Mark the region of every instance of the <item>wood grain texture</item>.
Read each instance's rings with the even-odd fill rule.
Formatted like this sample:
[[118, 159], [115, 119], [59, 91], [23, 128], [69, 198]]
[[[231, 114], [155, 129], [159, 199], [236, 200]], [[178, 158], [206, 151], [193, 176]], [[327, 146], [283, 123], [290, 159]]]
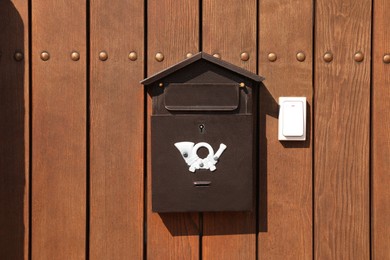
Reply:
[[[315, 259], [370, 259], [370, 253], [369, 193], [370, 100], [371, 0], [318, 0], [316, 4], [315, 42], [316, 46], [315, 75], [315, 150], [314, 154], [315, 170], [315, 193], [314, 210], [315, 220], [314, 245]], [[362, 51], [365, 56], [364, 61], [360, 63], [354, 61], [354, 54], [358, 51]], [[333, 62], [328, 63], [324, 62], [323, 57], [324, 53], [330, 51], [334, 56]]]
[[[114, 4], [108, 1], [97, 0], [91, 2], [90, 8], [91, 12], [90, 36], [91, 42], [91, 56], [90, 97], [91, 103], [90, 172], [90, 259], [143, 259], [143, 241], [144, 179], [144, 87], [138, 83], [143, 79], [144, 57], [144, 1], [121, 1]], [[128, 58], [128, 54], [133, 51], [137, 52], [138, 60], [132, 61]], [[109, 58], [105, 61], [99, 60], [100, 51], [106, 51]]]
[[[0, 255], [2, 259], [28, 259], [29, 219], [29, 149], [29, 77], [28, 12], [28, 2], [19, 0], [0, 2], [0, 127], [0, 242]], [[22, 53], [24, 57], [21, 61], [16, 61], [14, 57], [16, 52]]]
[[[158, 72], [163, 69], [185, 59], [187, 53], [197, 53], [199, 50], [199, 2], [196, 0], [177, 1], [173, 0], [163, 0], [161, 1], [148, 1], [147, 6], [147, 11], [148, 17], [147, 22], [148, 26], [147, 45], [148, 46], [147, 71], [148, 76]], [[147, 124], [147, 233], [147, 259], [199, 259], [199, 221], [198, 214], [182, 213], [184, 214], [163, 214], [153, 213], [151, 209], [151, 139], [150, 130], [151, 98], [149, 94], [147, 97], [148, 106], [147, 115], [148, 119]], [[158, 51], [164, 55], [163, 62], [157, 62], [154, 57]]]
[[[32, 63], [32, 136], [33, 140], [32, 153], [32, 259], [85, 259], [86, 247], [86, 112], [86, 5], [75, 0], [67, 1], [40, 1], [32, 2]], [[80, 60], [76, 62], [71, 60], [70, 55], [72, 51], [78, 51], [80, 55]], [[48, 61], [42, 61], [39, 54], [43, 51], [49, 52], [51, 57]]]
[[387, 14], [390, 9], [390, 2], [386, 0], [376, 0], [374, 3], [373, 21], [374, 25], [373, 32], [373, 37], [372, 90], [372, 124], [371, 128], [372, 134], [372, 159], [371, 163], [372, 175], [372, 184], [371, 188], [372, 192], [372, 221], [371, 225], [372, 231], [372, 259], [378, 260], [383, 259], [390, 259], [390, 181], [390, 115], [389, 111], [390, 107], [390, 93], [389, 89], [390, 85], [390, 64], [383, 63], [383, 58], [385, 54], [390, 55], [390, 16]]
[[[216, 53], [220, 54], [221, 59], [242, 67], [256, 74], [257, 60], [256, 46], [257, 38], [256, 40], [257, 28], [256, 24], [257, 6], [257, 1], [253, 0], [245, 1], [247, 0], [204, 0], [202, 7], [203, 18], [202, 25], [203, 52], [204, 51], [212, 55]], [[249, 52], [249, 61], [242, 61], [239, 55], [243, 52]]]
[[[260, 126], [259, 191], [259, 224], [258, 255], [259, 259], [312, 259], [312, 126], [312, 100], [313, 96], [312, 85], [312, 43], [313, 39], [312, 30], [313, 22], [312, 18], [313, 4], [310, 0], [291, 1], [287, 0], [279, 1], [266, 0], [260, 2], [260, 11], [259, 22], [260, 26], [259, 39], [259, 74], [265, 77], [264, 86], [260, 93]], [[288, 96], [307, 97], [307, 129], [306, 141], [298, 142], [278, 142], [278, 115], [279, 111], [278, 97]], [[303, 52], [306, 57], [302, 63], [296, 59], [297, 52]], [[278, 58], [273, 63], [268, 60], [268, 53], [275, 53]]]
[[[221, 59], [242, 67], [256, 74], [256, 63], [257, 59], [256, 46], [256, 8], [257, 4], [255, 0], [248, 1], [220, 0], [204, 0], [202, 7], [203, 18], [202, 27], [203, 50], [210, 54], [220, 53]], [[202, 254], [203, 259], [256, 259], [256, 211], [252, 212], [222, 213], [203, 213], [203, 223]], [[250, 57], [248, 61], [241, 61], [240, 54], [247, 51]]]

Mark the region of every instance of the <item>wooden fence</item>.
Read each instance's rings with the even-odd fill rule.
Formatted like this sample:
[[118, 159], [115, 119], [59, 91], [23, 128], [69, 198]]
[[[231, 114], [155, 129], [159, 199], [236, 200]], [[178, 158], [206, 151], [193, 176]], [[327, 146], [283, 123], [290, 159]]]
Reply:
[[[90, 0], [84, 1], [0, 0], [0, 259], [288, 259], [390, 259], [390, 15], [390, 0], [128, 0], [116, 1]], [[254, 212], [228, 213], [159, 214], [151, 212], [150, 140], [149, 123], [151, 101], [139, 81], [200, 51], [219, 55], [222, 59], [266, 77], [260, 93], [258, 194]], [[308, 98], [308, 139], [304, 142], [281, 143], [277, 140], [278, 108], [277, 99], [281, 96], [303, 96]], [[163, 55], [163, 61], [155, 60], [157, 52]]]

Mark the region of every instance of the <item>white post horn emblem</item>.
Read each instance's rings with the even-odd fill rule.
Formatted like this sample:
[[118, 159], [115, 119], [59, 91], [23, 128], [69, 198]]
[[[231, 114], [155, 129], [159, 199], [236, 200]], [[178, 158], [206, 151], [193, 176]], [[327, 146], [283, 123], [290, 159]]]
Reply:
[[[192, 142], [178, 142], [173, 145], [180, 151], [183, 158], [189, 167], [189, 171], [194, 172], [198, 169], [207, 169], [215, 172], [216, 168], [215, 164], [217, 164], [218, 160], [224, 151], [227, 147], [225, 144], [221, 143], [218, 150], [214, 155], [214, 151], [210, 144], [206, 143], [207, 142], [202, 142], [195, 144]], [[200, 158], [197, 154], [198, 149], [202, 147], [207, 148], [209, 153], [204, 159]]]

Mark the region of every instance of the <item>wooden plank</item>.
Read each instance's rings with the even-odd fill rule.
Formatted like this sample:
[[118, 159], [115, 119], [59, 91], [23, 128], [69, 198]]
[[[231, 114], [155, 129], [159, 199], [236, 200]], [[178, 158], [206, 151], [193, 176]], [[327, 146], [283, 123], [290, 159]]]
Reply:
[[[86, 255], [86, 116], [86, 17], [86, 4], [75, 0], [69, 1], [32, 1], [32, 70], [32, 214], [32, 259], [85, 259]], [[42, 51], [47, 51], [50, 55], [50, 59], [46, 61], [41, 60], [40, 55]], [[72, 51], [80, 52], [80, 60], [74, 62], [71, 58]]]
[[[369, 157], [370, 135], [370, 74], [371, 0], [318, 0], [316, 4], [315, 42], [316, 46], [315, 61], [315, 138], [314, 142], [315, 182], [314, 213], [315, 217], [314, 238], [314, 259], [370, 259], [369, 189]], [[354, 62], [354, 54], [360, 50], [365, 56], [362, 62]], [[333, 61], [326, 63], [323, 58], [325, 52], [333, 52]]]
[[[184, 59], [187, 53], [196, 53], [199, 49], [199, 2], [196, 0], [177, 1], [173, 0], [163, 0], [161, 1], [148, 1], [147, 5], [148, 23], [147, 47], [148, 45], [147, 71], [148, 77], [153, 74]], [[199, 259], [199, 223], [198, 214], [162, 214], [152, 213], [151, 208], [151, 148], [150, 129], [151, 99], [149, 94], [147, 97], [148, 106], [147, 137], [147, 259]], [[159, 52], [165, 56], [163, 62], [156, 62], [155, 55]]]
[[[28, 30], [28, 2], [19, 0], [0, 1], [0, 127], [0, 251], [1, 259], [28, 259], [29, 219], [29, 111], [29, 68], [28, 51], [29, 47]], [[17, 52], [23, 54], [23, 58], [19, 60], [14, 59]]]
[[[203, 18], [202, 25], [202, 30], [203, 50], [210, 54], [220, 54], [221, 59], [242, 67], [256, 74], [257, 60], [257, 55], [256, 51], [257, 41], [256, 37], [257, 29], [256, 23], [257, 9], [257, 4], [256, 0], [237, 0], [239, 1], [231, 0], [224, 1], [222, 0], [204, 0], [202, 7]], [[245, 61], [241, 60], [240, 55], [243, 51], [249, 53], [249, 60]]]
[[[258, 255], [259, 259], [312, 259], [312, 135], [311, 122], [313, 93], [312, 88], [312, 53], [313, 37], [312, 32], [313, 22], [312, 18], [313, 6], [313, 1], [307, 0], [292, 1], [286, 0], [278, 1], [267, 0], [260, 1], [259, 30], [259, 74], [267, 78], [264, 82], [265, 87], [261, 89], [260, 98], [259, 132], [260, 146], [259, 199], [259, 222]], [[283, 142], [278, 141], [278, 98], [285, 96], [307, 97], [307, 140], [302, 142], [297, 141]], [[301, 51], [305, 56], [304, 61], [297, 61], [297, 55]], [[273, 63], [267, 56], [271, 53], [276, 53], [276, 59]]]
[[389, 191], [390, 183], [390, 159], [390, 115], [389, 111], [390, 107], [390, 94], [389, 90], [390, 82], [390, 63], [386, 64], [383, 60], [385, 55], [390, 55], [390, 29], [388, 25], [390, 24], [390, 16], [387, 14], [390, 9], [390, 2], [386, 0], [376, 0], [374, 4], [373, 21], [374, 25], [373, 32], [373, 39], [372, 88], [372, 137], [372, 165], [372, 183], [371, 190], [372, 198], [372, 215], [371, 219], [372, 237], [372, 259], [378, 260], [383, 259], [390, 259], [390, 189]]
[[[202, 28], [203, 50], [210, 54], [219, 54], [221, 59], [242, 67], [252, 72], [256, 73], [256, 63], [257, 59], [256, 46], [256, 0], [247, 1], [223, 0], [204, 0], [202, 8], [203, 17]], [[202, 253], [203, 259], [256, 259], [256, 211], [252, 212], [224, 213], [203, 213], [203, 224]], [[243, 51], [249, 53], [249, 60], [245, 61], [241, 60], [240, 55]]]
[[[144, 87], [138, 83], [144, 77], [144, 1], [119, 1], [114, 4], [109, 1], [98, 0], [90, 2], [91, 22], [90, 26], [91, 38], [91, 61], [90, 96], [91, 101], [90, 172], [91, 193], [90, 202], [90, 259], [143, 259], [143, 243], [144, 177], [143, 172], [144, 160]], [[99, 60], [100, 51], [106, 51], [109, 58], [105, 61]], [[136, 61], [131, 61], [128, 56], [133, 50], [137, 55]]]

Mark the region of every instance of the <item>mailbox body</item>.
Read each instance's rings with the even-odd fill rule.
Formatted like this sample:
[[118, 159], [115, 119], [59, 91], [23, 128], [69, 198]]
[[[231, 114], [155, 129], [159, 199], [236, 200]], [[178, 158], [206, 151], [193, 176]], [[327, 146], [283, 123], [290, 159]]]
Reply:
[[[151, 133], [152, 177], [152, 211], [157, 212], [202, 212], [225, 211], [249, 211], [253, 209], [255, 184], [256, 154], [256, 114], [258, 81], [254, 80], [231, 69], [230, 65], [207, 55], [207, 59], [203, 58], [205, 54], [200, 53], [198, 58], [186, 62], [185, 66], [177, 65], [169, 70], [163, 72], [164, 75], [148, 84], [148, 92], [152, 97]], [[189, 170], [191, 165], [185, 161], [192, 155], [196, 154], [201, 165], [209, 155], [215, 155], [221, 146], [227, 146], [214, 165], [215, 169], [197, 169], [193, 172]], [[209, 144], [194, 152], [190, 147], [205, 143]], [[176, 143], [181, 143], [189, 149], [184, 151], [177, 148]], [[213, 149], [211, 153], [209, 147]]]

